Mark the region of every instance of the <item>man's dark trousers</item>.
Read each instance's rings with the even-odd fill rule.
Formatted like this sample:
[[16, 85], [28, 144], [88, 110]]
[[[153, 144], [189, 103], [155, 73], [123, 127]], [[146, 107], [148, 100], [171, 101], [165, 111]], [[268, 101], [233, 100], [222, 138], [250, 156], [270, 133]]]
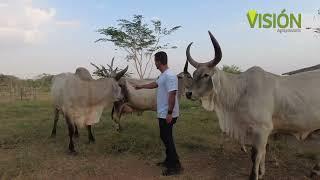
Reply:
[[171, 123], [169, 125], [166, 121], [166, 119], [159, 118], [160, 136], [160, 137], [164, 144], [166, 149], [166, 156], [165, 163], [168, 169], [169, 168], [177, 168], [177, 166], [180, 166], [179, 158], [177, 154], [173, 138], [172, 131], [173, 127], [177, 120], [177, 118], [173, 118]]

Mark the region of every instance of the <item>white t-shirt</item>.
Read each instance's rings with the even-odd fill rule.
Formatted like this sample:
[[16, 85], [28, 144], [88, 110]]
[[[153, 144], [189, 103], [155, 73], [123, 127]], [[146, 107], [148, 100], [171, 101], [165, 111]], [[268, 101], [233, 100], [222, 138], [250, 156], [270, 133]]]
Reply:
[[[168, 107], [169, 92], [174, 91], [174, 90], [178, 91], [178, 80], [176, 75], [169, 69], [168, 69], [162, 73], [156, 81], [158, 85], [157, 96], [157, 114], [158, 118], [162, 118], [165, 119], [167, 115], [168, 111]], [[177, 96], [178, 96], [178, 92], [176, 92], [175, 103], [172, 115], [173, 119], [174, 118], [179, 116], [179, 104]]]

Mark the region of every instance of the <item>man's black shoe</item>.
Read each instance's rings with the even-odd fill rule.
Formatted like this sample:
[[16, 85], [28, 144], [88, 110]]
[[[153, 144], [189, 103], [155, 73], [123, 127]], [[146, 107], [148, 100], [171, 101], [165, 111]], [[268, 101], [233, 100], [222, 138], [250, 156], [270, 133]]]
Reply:
[[163, 176], [167, 176], [176, 175], [180, 174], [183, 170], [184, 169], [180, 167], [178, 168], [169, 168], [165, 169], [162, 173]]

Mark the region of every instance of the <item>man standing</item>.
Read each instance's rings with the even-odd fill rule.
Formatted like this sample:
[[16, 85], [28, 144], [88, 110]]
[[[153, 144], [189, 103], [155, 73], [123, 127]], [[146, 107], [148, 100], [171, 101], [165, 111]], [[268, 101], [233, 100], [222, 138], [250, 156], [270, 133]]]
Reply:
[[176, 75], [168, 68], [167, 61], [167, 54], [162, 51], [155, 54], [155, 64], [158, 70], [160, 70], [161, 74], [158, 79], [154, 82], [148, 84], [135, 86], [136, 89], [149, 89], [158, 88], [157, 93], [157, 115], [159, 123], [160, 132], [160, 136], [166, 148], [166, 159], [162, 162], [157, 163], [158, 166], [162, 166], [167, 168], [163, 171], [163, 175], [167, 176], [170, 175], [179, 174], [181, 170], [181, 165], [176, 150], [173, 138], [172, 131], [173, 127], [176, 122], [179, 115], [179, 105], [177, 96], [178, 84], [178, 80]]

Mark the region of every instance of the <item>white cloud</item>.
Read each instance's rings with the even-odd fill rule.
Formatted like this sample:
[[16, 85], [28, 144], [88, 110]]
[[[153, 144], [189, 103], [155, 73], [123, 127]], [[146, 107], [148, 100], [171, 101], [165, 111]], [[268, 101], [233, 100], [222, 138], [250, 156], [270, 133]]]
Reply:
[[58, 26], [65, 27], [79, 27], [80, 26], [80, 22], [78, 21], [57, 21], [54, 23]]
[[45, 40], [46, 36], [46, 28], [49, 26], [55, 26], [63, 24], [68, 26], [77, 27], [75, 24], [79, 25], [79, 22], [76, 23], [72, 21], [60, 21], [56, 20], [56, 10], [53, 8], [43, 8], [35, 7], [34, 3], [30, 0], [9, 0], [5, 2], [0, 2], [0, 46], [4, 47], [8, 45], [10, 47], [15, 45], [18, 46], [30, 44], [35, 44]]
[[0, 8], [4, 8], [9, 6], [7, 5], [9, 4], [5, 3], [0, 2]]

